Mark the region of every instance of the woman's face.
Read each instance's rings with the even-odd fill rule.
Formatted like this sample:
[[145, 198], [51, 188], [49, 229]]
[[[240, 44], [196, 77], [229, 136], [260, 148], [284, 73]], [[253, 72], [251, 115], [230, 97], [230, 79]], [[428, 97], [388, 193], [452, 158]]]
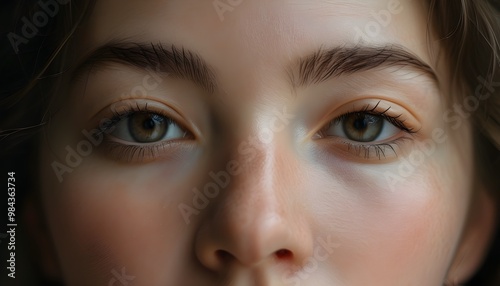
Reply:
[[71, 70], [67, 73], [63, 92], [69, 99], [52, 120], [42, 148], [41, 172], [43, 205], [64, 281], [74, 285], [442, 285], [462, 243], [473, 199], [471, 129], [463, 112], [449, 106], [447, 63], [427, 25], [427, 8], [421, 1], [391, 0], [355, 1], [250, 1], [246, 0], [187, 1], [132, 1], [98, 0], [89, 19], [77, 31], [71, 52]]

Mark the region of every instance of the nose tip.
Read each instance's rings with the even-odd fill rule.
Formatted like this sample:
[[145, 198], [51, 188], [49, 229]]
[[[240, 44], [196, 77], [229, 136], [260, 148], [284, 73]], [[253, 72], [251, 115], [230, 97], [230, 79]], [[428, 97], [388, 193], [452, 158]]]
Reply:
[[199, 261], [206, 267], [215, 271], [220, 271], [235, 264], [241, 267], [252, 268], [264, 263], [278, 264], [282, 263], [292, 266], [299, 265], [312, 251], [312, 239], [302, 232], [302, 235], [296, 235], [301, 232], [298, 228], [288, 224], [279, 217], [265, 219], [259, 218], [247, 222], [241, 221], [238, 223], [226, 218], [226, 224], [221, 220], [216, 220], [218, 225], [207, 226], [198, 233], [196, 244], [196, 253]]

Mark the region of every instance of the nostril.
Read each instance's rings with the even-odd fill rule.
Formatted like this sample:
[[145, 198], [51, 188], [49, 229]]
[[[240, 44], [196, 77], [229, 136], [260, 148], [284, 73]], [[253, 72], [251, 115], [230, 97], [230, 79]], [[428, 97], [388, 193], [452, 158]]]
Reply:
[[224, 262], [228, 261], [230, 259], [232, 255], [228, 252], [223, 250], [217, 250], [216, 253], [217, 258], [221, 261]]
[[293, 255], [292, 252], [286, 249], [281, 249], [277, 251], [276, 250], [275, 254], [278, 259], [291, 259]]

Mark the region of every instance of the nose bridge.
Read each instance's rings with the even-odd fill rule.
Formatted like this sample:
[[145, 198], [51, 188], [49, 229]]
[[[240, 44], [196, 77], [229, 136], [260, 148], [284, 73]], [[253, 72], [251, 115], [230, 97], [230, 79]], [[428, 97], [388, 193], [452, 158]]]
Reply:
[[282, 173], [287, 172], [288, 168], [282, 168], [285, 162], [282, 158], [288, 158], [288, 164], [292, 163], [291, 151], [282, 144], [286, 126], [289, 122], [291, 117], [288, 113], [283, 116], [276, 107], [273, 107], [262, 116], [253, 120], [254, 124], [249, 128], [250, 132], [242, 134], [241, 138], [232, 150], [232, 158], [237, 162], [241, 169], [241, 175], [236, 177], [233, 181], [231, 189], [236, 190], [243, 190], [258, 189], [258, 191], [249, 192], [237, 191], [233, 191], [230, 193], [236, 197], [231, 199], [236, 199], [240, 196], [244, 197], [247, 204], [254, 203], [260, 203], [264, 205], [275, 205], [278, 193], [282, 191], [286, 187], [287, 183], [280, 178], [287, 177]]
[[[235, 156], [244, 170], [242, 175], [236, 179], [233, 189], [247, 189], [258, 188], [260, 192], [232, 192], [236, 195], [244, 196], [248, 199], [253, 200], [264, 200], [265, 198], [269, 201], [274, 201], [277, 184], [276, 180], [278, 176], [276, 166], [276, 157], [280, 155], [275, 153], [281, 151], [275, 147], [276, 142], [275, 133], [263, 131], [268, 129], [264, 127], [260, 133], [255, 133], [248, 137], [248, 145], [246, 145], [246, 149], [240, 148]], [[269, 136], [269, 142], [265, 142], [264, 136]], [[266, 194], [269, 196], [264, 196]]]

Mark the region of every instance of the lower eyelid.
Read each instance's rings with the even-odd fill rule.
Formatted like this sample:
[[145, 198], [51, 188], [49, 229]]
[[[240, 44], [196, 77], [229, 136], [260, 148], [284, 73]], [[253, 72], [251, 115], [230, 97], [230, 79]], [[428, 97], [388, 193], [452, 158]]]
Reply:
[[376, 163], [377, 162], [390, 160], [391, 161], [406, 154], [406, 151], [410, 149], [411, 145], [414, 140], [415, 139], [408, 135], [385, 142], [369, 144], [369, 143], [356, 142], [341, 138], [328, 138], [320, 139], [322, 145], [326, 145], [325, 147], [329, 149], [338, 156], [347, 157], [348, 160], [362, 160], [362, 162], [372, 161]]
[[104, 139], [101, 150], [102, 150], [103, 156], [107, 156], [114, 160], [125, 163], [145, 163], [157, 160], [169, 159], [173, 159], [177, 158], [182, 150], [192, 150], [194, 144], [188, 143], [189, 139], [185, 140], [184, 139], [158, 142], [149, 144], [123, 144], [109, 138], [109, 137]]
[[346, 143], [348, 150], [353, 152], [356, 156], [362, 157], [366, 159], [377, 158], [380, 160], [385, 159], [392, 156], [398, 156], [395, 146], [392, 145], [392, 143], [376, 144], [361, 144], [363, 145], [358, 144]]

